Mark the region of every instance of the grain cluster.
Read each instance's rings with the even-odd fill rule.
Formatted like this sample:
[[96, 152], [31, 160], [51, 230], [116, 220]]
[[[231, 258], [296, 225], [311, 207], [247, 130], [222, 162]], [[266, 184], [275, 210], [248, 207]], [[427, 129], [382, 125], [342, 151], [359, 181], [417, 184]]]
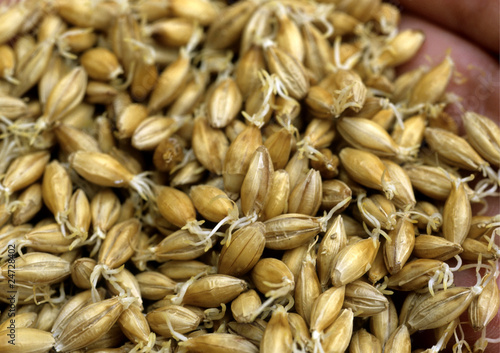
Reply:
[[[376, 0], [242, 0], [234, 2], [203, 0], [24, 0], [0, 7], [0, 302], [0, 352], [46, 353], [51, 352], [204, 352], [294, 352], [387, 352], [439, 352], [451, 346], [454, 352], [483, 352], [497, 337], [488, 337], [485, 330], [499, 311], [498, 271], [500, 215], [486, 217], [487, 197], [498, 196], [500, 156], [500, 129], [490, 118], [463, 110], [464, 135], [446, 109], [461, 102], [445, 91], [456, 73], [451, 57], [397, 76], [396, 67], [415, 57], [425, 38], [418, 29], [397, 30], [401, 16], [396, 6]], [[477, 283], [456, 287], [453, 275], [459, 270], [477, 271]], [[465, 328], [481, 333], [476, 341], [463, 334]], [[11, 341], [11, 310], [15, 310], [14, 346]], [[483, 204], [483, 214], [472, 215], [473, 203]]]

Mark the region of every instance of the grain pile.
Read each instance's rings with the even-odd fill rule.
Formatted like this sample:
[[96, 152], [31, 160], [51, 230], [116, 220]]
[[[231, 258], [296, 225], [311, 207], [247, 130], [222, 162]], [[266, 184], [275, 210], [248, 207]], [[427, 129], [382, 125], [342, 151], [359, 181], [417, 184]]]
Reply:
[[[0, 15], [0, 250], [3, 258], [0, 270], [0, 351], [5, 352], [382, 352], [440, 352], [447, 344], [457, 352], [483, 352], [489, 341], [484, 329], [498, 312], [500, 298], [496, 287], [499, 217], [471, 216], [471, 203], [484, 203], [485, 197], [497, 194], [500, 156], [500, 130], [490, 119], [472, 112], [462, 112], [466, 136], [459, 136], [457, 126], [444, 109], [458, 99], [445, 91], [454, 74], [454, 64], [449, 57], [429, 68], [419, 68], [397, 77], [394, 68], [415, 56], [425, 38], [418, 30], [398, 31], [399, 10], [390, 4], [369, 0], [298, 1], [239, 1], [232, 4], [202, 0], [145, 0], [49, 1], [27, 0], [2, 8]], [[454, 273], [461, 269], [477, 269], [477, 283], [470, 287], [454, 286]], [[462, 325], [484, 334], [474, 343], [463, 335]], [[468, 311], [468, 322], [460, 322], [459, 315]], [[421, 332], [430, 339], [424, 345]]]

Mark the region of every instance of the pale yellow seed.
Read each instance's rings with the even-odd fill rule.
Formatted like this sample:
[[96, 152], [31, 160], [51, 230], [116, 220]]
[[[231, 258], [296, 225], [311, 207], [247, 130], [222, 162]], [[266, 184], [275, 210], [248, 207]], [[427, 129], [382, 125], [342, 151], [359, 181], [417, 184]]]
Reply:
[[352, 335], [351, 344], [350, 343], [349, 353], [363, 353], [367, 352], [374, 353], [382, 353], [382, 347], [380, 341], [373, 335], [369, 333], [364, 329], [360, 329]]
[[438, 236], [422, 234], [416, 238], [413, 252], [418, 258], [433, 259], [444, 261], [448, 260], [457, 255], [461, 254], [463, 250], [461, 246], [444, 238]]
[[71, 264], [71, 277], [74, 284], [78, 287], [84, 289], [90, 289], [91, 287], [90, 277], [94, 268], [97, 264], [96, 260], [89, 258], [79, 258]]
[[400, 32], [388, 42], [386, 46], [382, 51], [380, 55], [375, 58], [374, 64], [382, 68], [389, 66], [398, 66], [411, 59], [419, 49], [424, 41], [425, 37], [424, 33], [421, 31], [409, 29]]
[[[12, 224], [16, 226], [24, 224], [28, 222], [39, 212], [43, 205], [42, 198], [42, 188], [40, 183], [34, 183], [28, 187], [19, 195], [18, 200], [22, 203], [12, 214]], [[0, 220], [0, 224], [2, 223]]]
[[454, 68], [454, 64], [452, 60], [449, 56], [446, 56], [444, 60], [439, 64], [420, 77], [413, 88], [409, 100], [409, 106], [428, 103], [433, 104], [437, 102], [442, 96], [451, 78]]
[[496, 278], [493, 277], [485, 286], [482, 292], [471, 303], [468, 310], [470, 321], [475, 332], [484, 329], [494, 318], [497, 313], [500, 306], [500, 299], [498, 286], [496, 282]]
[[389, 305], [386, 309], [370, 317], [370, 329], [372, 333], [376, 336], [384, 346], [391, 335], [396, 329], [398, 326], [398, 315], [397, 310], [392, 299], [389, 297], [387, 298]]
[[346, 286], [337, 287], [333, 287], [320, 294], [314, 302], [311, 314], [310, 327], [310, 331], [322, 332], [334, 323], [340, 312], [341, 311], [344, 300]]
[[284, 251], [281, 261], [285, 264], [292, 273], [293, 274], [293, 278], [297, 279], [302, 267], [302, 263], [305, 259], [307, 255], [312, 242], [313, 241], [309, 241], [309, 242], [295, 248]]
[[265, 146], [261, 145], [254, 153], [250, 162], [247, 173], [243, 181], [241, 189], [241, 211], [247, 216], [256, 215], [260, 215], [263, 210], [268, 198], [272, 186], [274, 169], [272, 165], [271, 158]]
[[279, 306], [273, 313], [270, 320], [267, 325], [260, 345], [260, 352], [265, 353], [277, 352], [290, 353], [292, 352], [292, 341], [293, 343], [292, 333], [288, 319], [288, 314], [282, 306]]
[[116, 56], [112, 52], [105, 48], [98, 47], [88, 50], [80, 56], [80, 62], [87, 72], [90, 78], [98, 80], [109, 81], [118, 77], [123, 71]]
[[2, 181], [2, 192], [8, 196], [9, 195], [14, 192], [22, 189], [30, 185], [36, 181], [41, 177], [50, 158], [49, 152], [44, 151], [40, 151], [21, 156], [15, 159], [8, 168]]
[[208, 100], [207, 107], [207, 119], [209, 124], [214, 128], [225, 128], [239, 113], [242, 106], [242, 96], [234, 79], [230, 78], [226, 78], [214, 83], [215, 85], [210, 95], [207, 99]]
[[159, 269], [162, 273], [173, 280], [178, 281], [185, 281], [193, 277], [202, 273], [211, 273], [215, 272], [211, 266], [199, 261], [195, 260], [172, 260], [161, 266], [160, 265]]
[[444, 238], [457, 244], [462, 244], [468, 234], [471, 224], [472, 213], [471, 212], [471, 206], [463, 183], [457, 181], [453, 185], [449, 196], [446, 201], [443, 212], [443, 222], [442, 229]]
[[465, 139], [445, 130], [438, 128], [433, 128], [427, 127], [425, 131], [425, 139], [432, 149], [435, 152], [447, 163], [471, 171], [477, 171], [482, 170], [489, 165], [472, 147]]
[[218, 19], [211, 24], [207, 32], [206, 44], [207, 48], [216, 49], [223, 49], [227, 48], [236, 42], [239, 38], [250, 17], [256, 8], [256, 4], [251, 1], [242, 1], [228, 6], [221, 11], [218, 16]]
[[208, 275], [197, 280], [188, 287], [185, 294], [182, 298], [182, 304], [199, 306], [205, 308], [218, 307], [222, 303], [226, 304], [235, 298], [248, 287], [247, 283], [242, 279], [226, 275], [219, 274], [215, 275]]
[[332, 284], [337, 287], [350, 283], [363, 275], [370, 269], [371, 265], [375, 258], [380, 244], [378, 240], [367, 239], [345, 246], [335, 257], [332, 264], [332, 272], [331, 276]]
[[259, 296], [255, 290], [251, 289], [249, 291], [242, 293], [236, 298], [231, 302], [231, 311], [234, 318], [238, 323], [251, 323], [253, 320], [253, 313], [262, 305], [261, 300]]
[[320, 282], [315, 267], [317, 260], [308, 253], [302, 263], [301, 268], [297, 277], [294, 296], [295, 302], [295, 309], [305, 320], [312, 328], [311, 314], [312, 315], [314, 304], [322, 291]]
[[304, 67], [297, 59], [287, 52], [276, 46], [272, 45], [264, 49], [264, 53], [267, 64], [271, 73], [277, 75], [283, 83], [288, 93], [291, 97], [299, 100], [305, 97], [309, 89], [309, 82], [306, 76]]
[[[19, 312], [19, 310], [16, 314], [14, 319], [8, 318], [0, 324], [0, 331], [9, 331], [9, 326], [17, 328], [34, 328], [37, 320], [38, 314], [32, 311], [30, 312]], [[10, 321], [13, 320], [13, 322]]]
[[320, 172], [313, 169], [310, 169], [308, 173], [298, 181], [294, 188], [290, 192], [288, 204], [288, 212], [293, 213], [299, 213], [307, 215], [314, 216], [320, 208], [322, 199], [322, 185]]
[[242, 184], [250, 163], [253, 154], [262, 143], [262, 136], [260, 130], [255, 126], [249, 125], [242, 131], [230, 145], [225, 157], [222, 172], [224, 180], [224, 187], [230, 198], [235, 199], [240, 192]]
[[258, 347], [262, 338], [266, 325], [267, 327], [267, 322], [261, 319], [257, 318], [251, 323], [239, 323], [235, 321], [228, 322], [228, 327], [238, 335], [240, 335], [245, 338], [249, 341], [254, 345]]
[[333, 323], [326, 329], [324, 334], [321, 340], [321, 344], [326, 351], [334, 353], [341, 353], [345, 352], [350, 342], [353, 330], [353, 314], [351, 309], [342, 309], [340, 313]]
[[343, 219], [341, 215], [338, 215], [330, 226], [328, 228], [319, 246], [317, 256], [317, 265], [318, 275], [322, 288], [327, 288], [330, 281], [333, 261], [335, 257], [341, 249], [345, 247], [347, 243], [347, 237]]
[[180, 47], [186, 45], [194, 32], [195, 28], [195, 23], [191, 19], [181, 18], [166, 18], [155, 22], [149, 27], [147, 29], [152, 35], [155, 40], [163, 45], [173, 47]]
[[272, 186], [269, 192], [269, 196], [262, 212], [262, 219], [267, 220], [280, 215], [287, 212], [288, 208], [288, 201], [290, 189], [288, 173], [285, 170], [281, 169], [279, 170], [275, 170], [272, 176]]
[[500, 162], [500, 129], [494, 122], [494, 121], [482, 115], [471, 112], [466, 112], [463, 117], [464, 124], [467, 134], [467, 139], [469, 142], [478, 153], [490, 163], [498, 167]]
[[[58, 283], [64, 280], [70, 275], [70, 263], [57, 256], [46, 253], [38, 252], [32, 252], [26, 254], [21, 257], [15, 259], [16, 279], [16, 283], [31, 286], [37, 286], [49, 284]], [[4, 280], [9, 278], [9, 264], [5, 263], [1, 268], [0, 278]]]
[[476, 296], [471, 288], [457, 287], [439, 291], [433, 296], [427, 296], [410, 311], [405, 324], [408, 326], [410, 333], [414, 333], [418, 330], [430, 329], [442, 326], [450, 322], [461, 315], [467, 309], [471, 302]]
[[144, 343], [148, 342], [150, 333], [150, 328], [148, 322], [139, 307], [135, 305], [132, 305], [123, 311], [118, 320], [118, 324], [121, 330], [132, 342], [137, 343]]
[[345, 290], [344, 308], [351, 308], [355, 316], [364, 317], [369, 317], [386, 310], [389, 306], [387, 298], [375, 287], [361, 280], [356, 280], [346, 285]]
[[186, 83], [190, 66], [190, 61], [186, 54], [182, 54], [162, 72], [158, 78], [157, 84], [151, 94], [148, 104], [148, 113], [156, 112], [168, 105], [175, 100], [180, 93], [181, 89]]
[[149, 312], [146, 316], [147, 321], [152, 330], [158, 334], [167, 338], [172, 337], [177, 333], [182, 334], [194, 331], [198, 326], [200, 324], [201, 318], [197, 313], [185, 307], [177, 305], [169, 305]]
[[399, 290], [412, 291], [423, 288], [428, 285], [428, 281], [434, 276], [436, 272], [442, 268], [443, 262], [438, 260], [428, 259], [418, 259], [408, 263], [397, 273], [389, 277], [388, 282], [388, 287]]
[[401, 270], [412, 253], [415, 242], [415, 232], [413, 223], [405, 217], [401, 217], [397, 222], [393, 230], [388, 233], [390, 240], [385, 242], [384, 247], [384, 260], [389, 273], [394, 274]]
[[109, 299], [94, 303], [84, 307], [75, 313], [73, 317], [68, 320], [57, 339], [55, 347], [56, 351], [66, 351], [80, 349], [96, 341], [108, 331], [118, 319], [123, 311], [130, 305], [130, 300], [118, 297], [114, 297]]
[[300, 28], [291, 17], [287, 15], [285, 11], [277, 11], [276, 15], [277, 19], [278, 29], [276, 33], [276, 43], [277, 47], [278, 47], [294, 57], [294, 58], [300, 62], [304, 61], [306, 41], [301, 34]]
[[147, 271], [136, 274], [136, 278], [139, 284], [141, 292], [142, 297], [149, 300], [159, 300], [170, 294], [173, 294], [177, 283], [168, 277], [163, 274], [158, 272]]
[[405, 325], [401, 325], [394, 331], [388, 339], [384, 348], [384, 352], [390, 353], [394, 352], [403, 353], [411, 353], [411, 343], [410, 334], [407, 327]]
[[219, 353], [229, 353], [233, 352], [250, 353], [258, 353], [259, 349], [255, 345], [245, 338], [239, 335], [226, 333], [212, 333], [208, 334], [204, 334], [189, 338], [187, 341], [180, 343], [180, 346], [185, 348], [192, 352]]
[[264, 224], [260, 222], [256, 222], [240, 229], [231, 235], [231, 242], [226, 242], [222, 248], [219, 256], [218, 269], [219, 273], [240, 277], [251, 270], [259, 260], [264, 250], [266, 241], [264, 236], [265, 230]]
[[179, 128], [181, 126], [181, 122], [173, 118], [161, 116], [160, 114], [143, 119], [137, 126], [132, 135], [132, 146], [139, 150], [154, 150], [160, 143], [160, 142], [172, 136]]

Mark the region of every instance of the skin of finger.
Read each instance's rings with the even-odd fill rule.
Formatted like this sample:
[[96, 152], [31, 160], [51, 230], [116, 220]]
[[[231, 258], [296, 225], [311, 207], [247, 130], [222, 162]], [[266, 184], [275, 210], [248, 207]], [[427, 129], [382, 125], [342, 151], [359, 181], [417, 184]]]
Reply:
[[[448, 90], [464, 98], [461, 102], [464, 109], [474, 111], [490, 118], [500, 124], [499, 119], [500, 72], [498, 62], [489, 54], [476, 45], [453, 33], [412, 15], [402, 15], [401, 28], [405, 29], [409, 28], [420, 29], [425, 33], [426, 39], [420, 50], [413, 60], [403, 65], [399, 69], [400, 73], [413, 69], [422, 65], [433, 66], [440, 62], [448, 51], [456, 66], [456, 71]], [[452, 105], [449, 111], [461, 127], [461, 112], [457, 105]]]
[[[426, 40], [418, 54], [412, 61], [399, 68], [400, 73], [413, 69], [422, 65], [432, 66], [441, 61], [446, 54], [446, 50], [450, 48], [450, 54], [456, 65], [456, 69], [468, 80], [461, 85], [453, 81], [448, 89], [460, 96], [465, 97], [462, 103], [465, 109], [478, 112], [494, 120], [500, 125], [499, 118], [499, 106], [498, 102], [500, 81], [500, 74], [498, 62], [493, 59], [491, 55], [472, 43], [457, 35], [426, 21], [411, 15], [403, 14], [401, 28], [417, 28], [423, 30], [426, 35]], [[460, 286], [470, 286], [476, 284], [476, 276], [474, 270], [459, 272], [455, 274], [455, 283]], [[497, 338], [500, 326], [500, 312], [487, 328], [486, 337], [491, 338]], [[500, 197], [491, 197], [487, 199], [488, 205], [488, 215], [495, 215], [500, 213]], [[480, 333], [474, 333], [466, 323], [463, 327], [467, 341], [473, 344], [476, 339], [480, 337]], [[461, 111], [455, 107], [449, 111], [461, 127]], [[500, 349], [500, 344], [490, 344], [485, 353], [498, 353]], [[474, 205], [473, 210], [477, 211], [481, 209], [481, 205]], [[466, 313], [462, 318], [462, 322], [469, 321]], [[500, 279], [496, 280], [500, 288]], [[483, 72], [474, 68], [482, 68]], [[431, 345], [433, 339], [429, 337]]]
[[498, 0], [483, 0], [479, 1], [463, 0], [396, 0], [392, 2], [401, 9], [399, 10], [404, 13], [411, 12], [462, 35], [477, 43], [489, 51], [495, 53], [499, 53], [499, 38], [500, 34], [499, 19], [499, 4]]

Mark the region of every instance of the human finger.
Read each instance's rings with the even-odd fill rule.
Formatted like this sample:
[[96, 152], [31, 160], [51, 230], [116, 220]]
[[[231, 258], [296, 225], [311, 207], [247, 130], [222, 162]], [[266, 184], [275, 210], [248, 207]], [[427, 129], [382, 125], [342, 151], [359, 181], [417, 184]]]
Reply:
[[477, 43], [488, 50], [498, 54], [499, 51], [499, 2], [495, 0], [472, 1], [468, 0], [421, 0], [417, 1], [411, 0], [399, 0], [394, 2], [399, 5], [403, 13], [409, 11], [462, 35]]

